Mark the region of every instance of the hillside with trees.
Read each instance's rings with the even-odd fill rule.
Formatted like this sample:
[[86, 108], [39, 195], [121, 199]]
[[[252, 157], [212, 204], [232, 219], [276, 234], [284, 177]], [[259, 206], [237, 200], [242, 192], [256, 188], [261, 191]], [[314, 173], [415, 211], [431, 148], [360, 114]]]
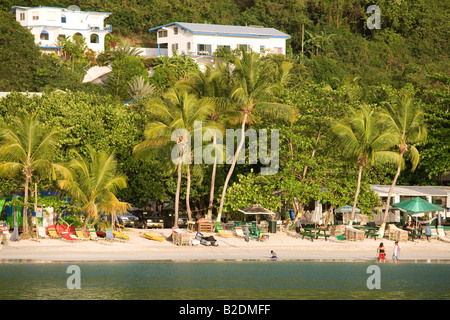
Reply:
[[[43, 96], [26, 97], [16, 92], [0, 100], [0, 124], [5, 125], [34, 113], [45, 128], [61, 131], [56, 151], [50, 155], [54, 163], [71, 163], [74, 149], [79, 157], [88, 157], [92, 150], [105, 150], [114, 154], [118, 171], [127, 177], [127, 187], [116, 191], [118, 198], [140, 208], [150, 201], [173, 200], [191, 214], [218, 212], [233, 217], [238, 209], [256, 202], [274, 211], [286, 202], [300, 213], [313, 201], [319, 198], [332, 207], [355, 203], [364, 213], [380, 205], [369, 184], [429, 185], [444, 184], [442, 176], [450, 170], [450, 120], [448, 107], [450, 99], [449, 26], [450, 3], [433, 0], [396, 1], [380, 0], [377, 4], [381, 10], [381, 30], [366, 28], [368, 0], [283, 0], [226, 0], [222, 1], [168, 0], [122, 0], [104, 1], [32, 0], [15, 2], [6, 0], [0, 6], [0, 91], [41, 91]], [[155, 46], [156, 34], [149, 33], [147, 29], [175, 21], [273, 27], [291, 35], [287, 56], [247, 54], [238, 51], [218, 56], [218, 66], [202, 74], [193, 60], [183, 55], [145, 59], [137, 54], [135, 46]], [[279, 167], [276, 175], [260, 175], [264, 163], [229, 164], [175, 165], [170, 158], [170, 150], [177, 145], [166, 135], [184, 120], [184, 128], [191, 130], [194, 119], [202, 121], [205, 127], [279, 130]], [[8, 12], [13, 5], [66, 7], [77, 4], [83, 11], [113, 12], [106, 22], [114, 27], [112, 34], [108, 35], [106, 50], [98, 56], [84, 49], [84, 39], [69, 39], [62, 43], [63, 55], [41, 55], [30, 34]], [[112, 71], [105, 85], [82, 83], [86, 69], [96, 65], [111, 65]], [[395, 120], [397, 110], [413, 110], [417, 118], [407, 124], [412, 131], [407, 135], [400, 132]], [[24, 180], [18, 176], [13, 179], [3, 176], [2, 195], [24, 190]], [[373, 126], [365, 140], [350, 142], [349, 133], [361, 138], [358, 121]], [[40, 189], [59, 189], [56, 181], [47, 177], [37, 180]], [[0, 158], [6, 162], [9, 155], [0, 148]], [[427, 134], [414, 134], [418, 127]], [[190, 110], [204, 110], [195, 115]]]

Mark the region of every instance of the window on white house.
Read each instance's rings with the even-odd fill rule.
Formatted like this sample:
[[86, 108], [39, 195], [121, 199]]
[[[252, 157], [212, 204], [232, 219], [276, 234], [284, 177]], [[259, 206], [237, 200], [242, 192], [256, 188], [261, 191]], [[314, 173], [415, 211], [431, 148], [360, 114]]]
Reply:
[[244, 50], [246, 52], [250, 52], [251, 50], [251, 46], [246, 44], [240, 44], [237, 46], [240, 50]]
[[191, 49], [191, 42], [187, 42], [187, 51], [190, 51]]
[[41, 32], [40, 36], [40, 40], [49, 40], [49, 36], [48, 32], [44, 30], [44, 31]]
[[171, 47], [172, 48], [172, 52], [177, 52], [178, 50], [178, 43], [173, 43]]
[[197, 47], [197, 54], [200, 55], [211, 55], [211, 45], [209, 44], [198, 44]]
[[66, 16], [62, 15], [61, 18], [61, 23], [66, 23]]
[[167, 30], [161, 30], [159, 31], [158, 32], [158, 37], [160, 38], [167, 37], [168, 35]]
[[90, 39], [90, 43], [99, 43], [99, 36], [96, 34], [91, 34]]
[[25, 20], [25, 13], [20, 13], [20, 16], [19, 14], [20, 18], [18, 18], [22, 21], [23, 20]]
[[38, 21], [39, 19], [39, 13], [37, 12], [32, 12], [32, 20], [34, 21]]
[[174, 29], [174, 35], [177, 35], [178, 33], [178, 27], [174, 27], [173, 31]]
[[66, 35], [64, 34], [59, 34], [57, 38], [60, 39], [65, 39], [66, 37]]
[[265, 46], [264, 45], [260, 45], [260, 53], [264, 53], [265, 49]]

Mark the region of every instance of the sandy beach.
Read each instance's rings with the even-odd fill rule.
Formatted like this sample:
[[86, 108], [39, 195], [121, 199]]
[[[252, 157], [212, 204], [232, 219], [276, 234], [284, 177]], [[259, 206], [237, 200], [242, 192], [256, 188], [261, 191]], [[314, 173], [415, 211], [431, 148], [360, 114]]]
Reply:
[[[77, 241], [69, 242], [57, 239], [23, 240], [16, 242], [11, 242], [0, 249], [0, 262], [52, 262], [103, 261], [147, 261], [166, 260], [179, 261], [194, 260], [262, 260], [267, 259], [271, 250], [276, 252], [279, 260], [319, 260], [350, 261], [376, 261], [376, 249], [381, 241], [387, 249], [387, 256], [386, 263], [392, 263], [391, 259], [394, 243], [386, 238], [382, 240], [365, 239], [364, 241], [339, 241], [334, 237], [330, 237], [327, 242], [323, 239], [317, 239], [312, 242], [308, 239], [302, 239], [296, 236], [294, 232], [278, 232], [270, 235], [270, 239], [264, 242], [252, 241], [246, 242], [243, 238], [233, 237], [222, 237], [213, 233], [204, 235], [214, 235], [220, 245], [216, 247], [200, 245], [194, 246], [178, 246], [167, 240], [160, 242], [149, 240], [141, 236], [145, 231], [157, 235], [171, 236], [171, 229], [153, 230], [128, 229], [125, 233], [130, 237], [129, 241], [100, 243], [95, 241]], [[450, 263], [450, 244], [432, 238], [431, 242], [420, 240], [401, 242], [401, 252], [400, 261]]]

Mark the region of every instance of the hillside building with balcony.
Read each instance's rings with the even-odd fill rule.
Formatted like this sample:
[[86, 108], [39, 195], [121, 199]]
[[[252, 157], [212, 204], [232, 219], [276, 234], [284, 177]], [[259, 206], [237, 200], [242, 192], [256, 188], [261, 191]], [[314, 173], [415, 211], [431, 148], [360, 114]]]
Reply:
[[105, 35], [113, 30], [111, 25], [105, 24], [105, 20], [111, 13], [105, 12], [82, 11], [56, 7], [29, 7], [13, 6], [11, 12], [15, 14], [16, 20], [24, 27], [29, 29], [35, 38], [35, 43], [38, 44], [43, 51], [54, 51], [58, 52], [61, 48], [59, 44], [59, 38], [73, 37], [75, 35], [82, 35], [86, 40], [87, 47], [98, 53], [105, 50]]

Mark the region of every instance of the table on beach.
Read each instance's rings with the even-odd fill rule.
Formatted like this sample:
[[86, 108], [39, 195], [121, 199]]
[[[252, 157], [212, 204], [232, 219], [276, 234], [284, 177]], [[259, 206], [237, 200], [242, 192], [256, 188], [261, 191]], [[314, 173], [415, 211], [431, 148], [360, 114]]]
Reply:
[[362, 226], [354, 226], [355, 229], [362, 230], [365, 232], [365, 236], [366, 238], [371, 237], [375, 238], [373, 239], [375, 240], [377, 239], [378, 233], [377, 234], [378, 229], [374, 227]]
[[428, 242], [430, 236], [423, 233], [422, 232], [423, 228], [405, 228], [406, 231], [408, 231], [408, 240], [410, 237], [413, 242], [416, 238], [422, 239], [424, 235], [425, 237], [426, 235]]
[[327, 229], [325, 228], [307, 228], [305, 227], [303, 232], [301, 232], [302, 236], [302, 240], [306, 236], [310, 237], [311, 241], [313, 241], [313, 239], [318, 239], [319, 236], [325, 237], [325, 239], [326, 241], [329, 236], [331, 236], [326, 234]]

